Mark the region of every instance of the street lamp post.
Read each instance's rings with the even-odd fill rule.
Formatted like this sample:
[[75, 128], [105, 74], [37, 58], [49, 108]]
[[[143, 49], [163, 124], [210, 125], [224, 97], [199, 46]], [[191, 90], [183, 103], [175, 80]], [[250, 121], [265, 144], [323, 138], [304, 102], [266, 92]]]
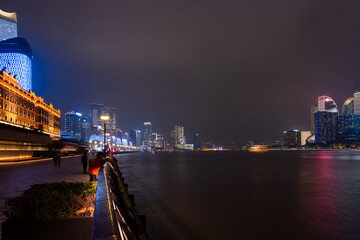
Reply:
[[106, 142], [106, 124], [110, 117], [107, 115], [103, 115], [99, 117], [101, 118], [100, 119], [104, 122], [104, 153], [106, 149], [105, 150]]

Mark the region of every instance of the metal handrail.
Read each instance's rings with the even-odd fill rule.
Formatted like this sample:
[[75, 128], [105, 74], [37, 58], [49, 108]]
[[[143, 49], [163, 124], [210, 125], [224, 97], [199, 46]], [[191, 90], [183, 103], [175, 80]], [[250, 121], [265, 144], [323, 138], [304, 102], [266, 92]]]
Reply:
[[130, 200], [126, 189], [122, 179], [122, 175], [117, 165], [107, 162], [104, 167], [103, 171], [99, 171], [94, 217], [93, 231], [92, 240], [109, 239], [120, 239], [122, 240], [129, 239], [150, 240], [139, 218], [133, 205]]

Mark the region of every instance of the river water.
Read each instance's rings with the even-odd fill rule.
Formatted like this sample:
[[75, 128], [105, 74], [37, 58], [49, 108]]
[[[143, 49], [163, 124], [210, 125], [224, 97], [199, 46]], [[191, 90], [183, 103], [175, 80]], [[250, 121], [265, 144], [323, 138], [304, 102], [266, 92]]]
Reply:
[[190, 239], [331, 239], [360, 239], [360, 152], [354, 151], [272, 151], [267, 153], [229, 152], [176, 152], [172, 153], [162, 152], [156, 154], [144, 153], [118, 155], [119, 165], [129, 187], [129, 192], [135, 195], [136, 208], [147, 217], [147, 231], [153, 240]]

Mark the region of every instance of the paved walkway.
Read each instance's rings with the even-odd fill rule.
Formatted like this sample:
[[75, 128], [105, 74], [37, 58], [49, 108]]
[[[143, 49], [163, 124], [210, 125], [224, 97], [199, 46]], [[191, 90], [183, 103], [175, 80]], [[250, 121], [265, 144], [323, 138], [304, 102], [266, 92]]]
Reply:
[[[6, 200], [20, 195], [33, 184], [67, 181], [67, 182], [76, 181], [89, 181], [89, 175], [83, 173], [82, 165], [80, 157], [64, 157], [61, 161], [61, 168], [55, 168], [52, 160], [29, 162], [24, 162], [6, 165], [0, 165], [0, 207], [3, 206]], [[0, 211], [0, 225], [6, 218]], [[0, 240], [1, 238], [1, 225], [0, 227]]]

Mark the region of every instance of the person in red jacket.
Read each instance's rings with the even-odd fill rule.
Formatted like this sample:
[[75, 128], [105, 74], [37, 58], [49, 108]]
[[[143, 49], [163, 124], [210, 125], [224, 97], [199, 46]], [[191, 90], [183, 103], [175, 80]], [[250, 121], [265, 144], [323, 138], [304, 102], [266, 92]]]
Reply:
[[97, 181], [97, 176], [99, 171], [102, 166], [106, 163], [105, 154], [101, 152], [100, 151], [97, 155], [97, 156], [91, 163], [89, 167], [90, 181]]

